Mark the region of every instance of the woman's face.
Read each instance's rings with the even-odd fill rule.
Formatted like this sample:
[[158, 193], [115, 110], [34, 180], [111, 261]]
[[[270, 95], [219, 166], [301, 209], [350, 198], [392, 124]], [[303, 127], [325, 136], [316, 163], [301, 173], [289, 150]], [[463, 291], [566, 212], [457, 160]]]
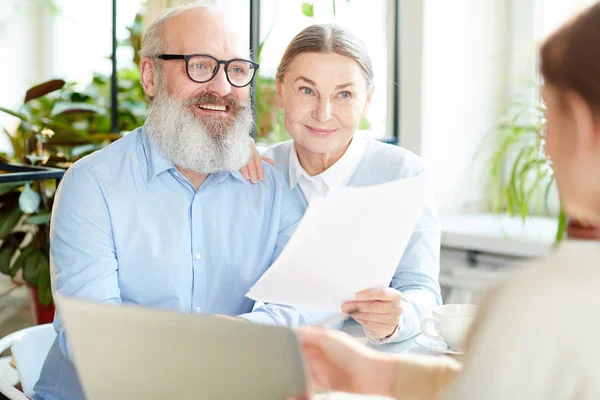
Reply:
[[366, 112], [372, 96], [372, 88], [368, 88], [363, 71], [357, 62], [351, 58], [337, 54], [303, 53], [295, 58], [289, 66], [282, 80], [277, 85], [279, 103], [284, 111], [284, 122], [287, 130], [293, 138], [296, 145], [312, 153], [325, 154], [344, 152], [359, 124], [361, 118]]
[[545, 115], [547, 119], [544, 149], [552, 165], [560, 194], [561, 202], [567, 214], [573, 217], [580, 217], [589, 221], [596, 221], [600, 216], [600, 148], [600, 132], [597, 114], [580, 95], [570, 92], [564, 93], [551, 85], [545, 84], [542, 91], [542, 97], [546, 107]]

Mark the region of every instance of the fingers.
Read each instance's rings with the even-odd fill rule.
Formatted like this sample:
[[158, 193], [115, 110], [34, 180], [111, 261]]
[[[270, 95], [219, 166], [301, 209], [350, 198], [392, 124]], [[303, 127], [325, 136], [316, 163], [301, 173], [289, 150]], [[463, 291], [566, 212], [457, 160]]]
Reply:
[[268, 157], [264, 156], [261, 156], [262, 160], [268, 163], [273, 166], [275, 166], [275, 161], [272, 159]]
[[357, 313], [353, 313], [352, 316], [355, 320], [359, 320], [358, 319], [370, 322], [375, 322], [385, 324], [391, 324], [395, 325], [399, 322], [399, 317], [388, 314], [368, 313], [359, 312]]
[[250, 160], [246, 167], [248, 168], [249, 178], [252, 183], [257, 183], [258, 181], [258, 173], [256, 167], [256, 158], [254, 155]]
[[249, 180], [250, 178], [249, 171], [247, 166], [245, 166], [240, 169], [240, 172], [244, 178], [244, 179]]
[[374, 338], [381, 339], [387, 337], [392, 334], [395, 330], [398, 324], [388, 324], [376, 322], [371, 321], [358, 318], [354, 318], [357, 322], [361, 324]]
[[383, 288], [368, 289], [357, 293], [356, 299], [360, 301], [372, 301], [376, 300], [383, 301], [401, 301], [402, 297], [402, 293], [394, 288], [387, 287]]
[[355, 312], [369, 313], [380, 314], [384, 314], [389, 315], [393, 317], [398, 317], [402, 314], [403, 310], [402, 306], [400, 302], [398, 303], [386, 301], [353, 301], [347, 302], [342, 306], [342, 312], [346, 313]]

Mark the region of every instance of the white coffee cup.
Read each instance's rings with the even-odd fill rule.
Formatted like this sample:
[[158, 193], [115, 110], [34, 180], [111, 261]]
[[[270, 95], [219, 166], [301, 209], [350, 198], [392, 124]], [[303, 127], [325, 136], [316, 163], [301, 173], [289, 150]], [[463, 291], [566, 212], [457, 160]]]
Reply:
[[[464, 344], [467, 334], [476, 315], [477, 310], [477, 306], [470, 304], [448, 304], [436, 307], [433, 311], [433, 316], [424, 318], [421, 326], [422, 332], [426, 337], [444, 342], [453, 350], [464, 351]], [[433, 330], [431, 327], [433, 321], [434, 325]]]

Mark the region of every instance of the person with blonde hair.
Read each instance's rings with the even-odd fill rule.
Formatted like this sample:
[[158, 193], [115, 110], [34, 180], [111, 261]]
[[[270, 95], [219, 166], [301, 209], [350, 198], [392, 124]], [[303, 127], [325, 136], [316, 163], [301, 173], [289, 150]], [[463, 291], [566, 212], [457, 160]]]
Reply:
[[[568, 241], [559, 246], [547, 259], [539, 260], [487, 294], [481, 304], [478, 316], [468, 337], [463, 366], [448, 358], [411, 355], [392, 356], [369, 349], [340, 332], [310, 328], [300, 329], [307, 366], [317, 387], [364, 394], [378, 394], [399, 399], [488, 400], [594, 400], [600, 398], [600, 347], [595, 345], [600, 325], [597, 314], [600, 303], [597, 294], [600, 283], [600, 242]], [[545, 150], [554, 171], [562, 204], [568, 215], [598, 224], [600, 220], [600, 3], [596, 3], [550, 36], [545, 42], [540, 53], [543, 81], [542, 96], [546, 106]]]
[[[271, 147], [265, 154], [284, 175], [291, 189], [300, 188], [304, 211], [313, 199], [325, 197], [330, 189], [337, 186], [368, 186], [417, 176], [426, 172], [425, 163], [420, 157], [406, 149], [359, 136], [357, 132], [361, 118], [367, 113], [375, 88], [372, 64], [364, 43], [346, 28], [332, 24], [310, 25], [294, 37], [283, 54], [276, 76], [278, 104], [283, 109], [285, 128], [293, 139]], [[344, 303], [340, 312], [356, 311], [353, 318], [361, 324], [371, 342], [377, 344], [405, 340], [419, 333], [421, 320], [442, 302], [439, 281], [439, 260], [441, 229], [436, 207], [432, 199], [423, 212], [388, 287], [369, 288], [356, 294], [356, 299]], [[241, 171], [246, 178], [255, 181], [262, 168], [261, 156], [255, 151], [253, 160]]]

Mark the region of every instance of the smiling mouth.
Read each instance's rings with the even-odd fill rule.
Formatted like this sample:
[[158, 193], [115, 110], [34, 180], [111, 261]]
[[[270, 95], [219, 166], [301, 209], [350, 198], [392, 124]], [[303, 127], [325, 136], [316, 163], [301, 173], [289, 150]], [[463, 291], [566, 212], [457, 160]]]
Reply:
[[317, 128], [306, 125], [305, 125], [308, 130], [312, 133], [321, 136], [326, 136], [331, 134], [337, 131], [337, 129], [329, 129]]
[[196, 108], [197, 108], [204, 111], [217, 112], [228, 112], [230, 107], [222, 105], [204, 104], [196, 104]]

